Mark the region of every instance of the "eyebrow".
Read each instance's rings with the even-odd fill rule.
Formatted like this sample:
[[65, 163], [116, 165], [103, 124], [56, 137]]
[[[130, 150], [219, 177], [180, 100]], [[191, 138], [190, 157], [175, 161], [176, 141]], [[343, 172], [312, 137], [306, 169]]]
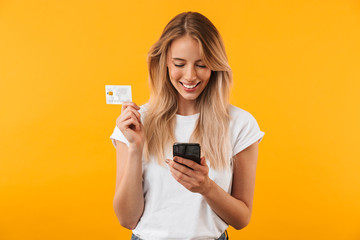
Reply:
[[[173, 60], [177, 60], [186, 61], [185, 59], [179, 58], [172, 58]], [[202, 61], [202, 59], [199, 59], [194, 62]]]

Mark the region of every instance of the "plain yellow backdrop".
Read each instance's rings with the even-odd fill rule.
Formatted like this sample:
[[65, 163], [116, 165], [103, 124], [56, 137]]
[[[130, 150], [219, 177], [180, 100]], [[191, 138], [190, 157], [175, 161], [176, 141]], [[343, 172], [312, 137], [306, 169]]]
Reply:
[[159, 37], [166, 24], [177, 14], [186, 11], [197, 11], [208, 17], [221, 32], [234, 76], [231, 103], [252, 113], [265, 135], [260, 145], [253, 213], [250, 225], [239, 231], [229, 227], [230, 239], [272, 239], [281, 240], [314, 239], [353, 240], [360, 239], [360, 155], [358, 150], [360, 129], [359, 97], [360, 83], [360, 2], [355, 0], [237, 1], [85, 1], [55, 0], [17, 1], [1, 0], [0, 5], [0, 189], [0, 240], [34, 239], [130, 239], [131, 232], [118, 224], [112, 205], [115, 183], [115, 149], [109, 139], [121, 110], [121, 105], [105, 105], [105, 85], [132, 84], [133, 100], [140, 105], [148, 101], [149, 93], [146, 57], [148, 49]]

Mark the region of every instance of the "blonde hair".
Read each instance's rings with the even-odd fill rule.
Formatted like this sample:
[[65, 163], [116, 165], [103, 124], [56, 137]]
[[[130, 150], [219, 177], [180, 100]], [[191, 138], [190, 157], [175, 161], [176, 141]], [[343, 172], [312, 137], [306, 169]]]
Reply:
[[232, 82], [232, 72], [228, 62], [227, 57], [222, 39], [219, 33], [215, 27], [206, 17], [199, 13], [195, 12], [184, 12], [174, 17], [165, 27], [158, 41], [150, 48], [147, 59], [148, 64], [150, 88], [151, 90], [149, 103], [144, 122], [145, 137], [144, 152], [145, 159], [149, 160], [151, 155], [156, 157], [158, 163], [162, 165], [164, 161], [164, 149], [172, 145], [176, 140], [174, 134], [176, 115], [178, 108], [177, 97], [178, 93], [170, 81], [167, 66], [167, 52], [173, 40], [184, 36], [189, 35], [199, 42], [201, 57], [206, 66], [211, 69], [211, 75], [207, 85], [196, 101], [196, 105], [199, 115], [195, 128], [190, 138], [190, 142], [196, 142], [200, 143], [203, 155], [210, 161], [210, 167], [217, 169], [228, 167], [231, 159], [230, 152], [229, 121], [230, 121], [229, 108], [229, 95]]

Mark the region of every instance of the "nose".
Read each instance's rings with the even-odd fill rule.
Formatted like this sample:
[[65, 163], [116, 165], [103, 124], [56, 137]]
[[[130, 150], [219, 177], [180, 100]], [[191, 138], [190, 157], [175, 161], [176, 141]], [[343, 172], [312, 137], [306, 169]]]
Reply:
[[189, 82], [197, 80], [196, 79], [196, 70], [194, 66], [189, 65], [189, 66], [186, 70], [184, 78], [185, 78], [185, 80], [189, 81]]

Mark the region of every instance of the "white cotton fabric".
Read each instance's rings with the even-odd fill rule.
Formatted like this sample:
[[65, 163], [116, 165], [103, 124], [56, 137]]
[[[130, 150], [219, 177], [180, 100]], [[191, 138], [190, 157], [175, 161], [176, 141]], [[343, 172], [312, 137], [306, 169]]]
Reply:
[[[201, 194], [191, 192], [175, 180], [172, 176], [168, 166], [159, 166], [154, 158], [147, 164], [143, 158], [143, 187], [145, 202], [145, 208], [142, 216], [133, 232], [138, 237], [145, 240], [171, 240], [180, 239], [184, 240], [217, 239], [229, 227], [209, 206]], [[232, 152], [232, 157], [258, 140], [261, 141], [265, 133], [261, 131], [255, 118], [248, 112], [235, 106], [231, 105], [230, 110], [230, 132]], [[195, 127], [199, 114], [188, 116], [176, 115], [175, 137], [178, 142], [189, 142], [190, 137]], [[222, 188], [227, 192], [231, 194], [232, 176], [233, 174], [231, 169], [220, 171], [216, 171], [210, 167], [209, 172], [209, 177]], [[110, 137], [114, 146], [116, 147], [115, 139], [121, 141], [128, 145], [128, 142], [117, 126]], [[143, 121], [148, 104], [140, 106], [141, 121]], [[172, 159], [172, 148], [165, 150], [165, 158]]]

